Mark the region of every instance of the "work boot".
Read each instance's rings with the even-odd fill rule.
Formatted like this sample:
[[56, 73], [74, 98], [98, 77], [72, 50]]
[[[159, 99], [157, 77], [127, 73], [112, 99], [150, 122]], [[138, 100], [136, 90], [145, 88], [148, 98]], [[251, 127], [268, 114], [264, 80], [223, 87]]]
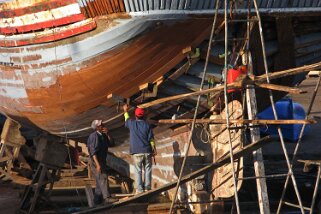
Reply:
[[108, 204], [113, 203], [118, 201], [118, 199], [113, 198], [109, 197], [104, 199], [104, 204]]

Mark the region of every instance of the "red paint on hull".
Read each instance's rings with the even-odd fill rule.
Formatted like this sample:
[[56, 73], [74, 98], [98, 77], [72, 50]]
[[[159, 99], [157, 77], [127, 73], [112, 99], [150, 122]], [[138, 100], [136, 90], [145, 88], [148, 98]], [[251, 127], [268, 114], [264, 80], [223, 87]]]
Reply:
[[48, 35], [38, 36], [37, 36], [31, 39], [19, 40], [0, 40], [0, 46], [5, 47], [13, 47], [22, 46], [26, 45], [43, 43], [48, 42], [55, 41], [78, 35], [96, 28], [96, 21], [92, 21], [84, 25], [73, 28], [67, 29], [53, 34], [51, 31]]
[[74, 15], [58, 19], [54, 19], [49, 21], [42, 22], [29, 25], [20, 26], [14, 27], [10, 27], [0, 28], [0, 33], [3, 34], [11, 34], [28, 32], [42, 29], [55, 27], [72, 23], [84, 20], [85, 18], [83, 14], [77, 14], [75, 15]]
[[75, 3], [77, 3], [77, 0], [50, 0], [52, 1], [43, 2], [39, 4], [34, 5], [27, 7], [19, 8], [12, 10], [8, 10], [0, 11], [0, 17], [3, 18], [13, 18], [17, 16], [20, 16], [28, 14], [35, 13], [43, 11], [51, 10], [57, 8], [69, 5]]

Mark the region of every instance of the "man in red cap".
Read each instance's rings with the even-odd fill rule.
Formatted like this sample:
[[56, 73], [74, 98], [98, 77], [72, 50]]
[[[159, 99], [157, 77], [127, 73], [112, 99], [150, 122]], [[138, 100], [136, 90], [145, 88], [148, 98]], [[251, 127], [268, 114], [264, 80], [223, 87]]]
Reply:
[[[128, 108], [129, 108], [127, 104], [123, 106], [125, 121], [125, 125], [130, 131], [130, 154], [132, 155], [134, 163], [135, 173], [136, 193], [142, 193], [144, 190], [147, 191], [151, 189], [152, 165], [152, 156], [156, 154], [156, 150], [153, 133], [151, 128], [149, 124], [144, 120], [144, 109], [140, 108], [136, 108], [135, 113], [136, 120], [129, 119]], [[144, 189], [143, 187], [142, 174], [143, 168], [144, 166]]]

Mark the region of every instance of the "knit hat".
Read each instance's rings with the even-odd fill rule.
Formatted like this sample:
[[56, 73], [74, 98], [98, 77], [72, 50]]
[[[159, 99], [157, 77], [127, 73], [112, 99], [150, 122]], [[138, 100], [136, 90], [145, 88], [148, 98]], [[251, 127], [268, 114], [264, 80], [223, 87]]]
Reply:
[[92, 129], [96, 130], [97, 127], [101, 125], [102, 125], [102, 120], [96, 120], [92, 121], [91, 128], [92, 126]]
[[144, 115], [144, 109], [140, 108], [136, 108], [135, 112], [135, 116], [138, 117], [143, 117]]

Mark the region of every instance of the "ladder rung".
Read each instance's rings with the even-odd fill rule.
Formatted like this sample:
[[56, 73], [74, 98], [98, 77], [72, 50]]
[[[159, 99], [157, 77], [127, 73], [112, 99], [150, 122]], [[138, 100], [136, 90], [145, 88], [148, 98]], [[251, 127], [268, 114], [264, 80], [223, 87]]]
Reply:
[[260, 20], [256, 19], [238, 19], [240, 20], [234, 19], [236, 20], [229, 20], [227, 21], [231, 23], [240, 22], [256, 22]]
[[248, 180], [257, 179], [270, 178], [285, 177], [289, 174], [275, 174], [275, 175], [259, 176], [255, 177], [257, 176], [249, 177], [237, 178], [237, 180]]
[[[288, 206], [299, 208], [301, 207], [299, 205], [284, 201], [283, 203]], [[306, 210], [310, 211], [311, 209], [312, 208], [304, 207], [303, 205], [303, 209]]]

